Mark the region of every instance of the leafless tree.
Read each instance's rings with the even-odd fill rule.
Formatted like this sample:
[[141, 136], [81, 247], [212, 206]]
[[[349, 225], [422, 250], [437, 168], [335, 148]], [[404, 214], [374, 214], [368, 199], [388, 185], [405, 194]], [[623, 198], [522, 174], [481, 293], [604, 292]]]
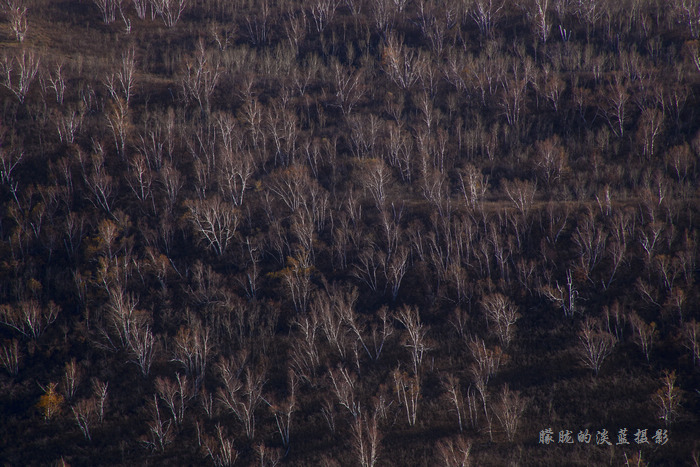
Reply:
[[195, 187], [195, 191], [197, 198], [201, 200], [207, 197], [215, 180], [215, 173], [218, 167], [218, 162], [216, 158], [215, 139], [213, 126], [207, 123], [197, 125], [195, 132], [191, 138], [186, 141], [187, 149], [191, 156], [194, 163], [194, 173], [196, 182]]
[[309, 175], [308, 168], [304, 165], [298, 164], [294, 164], [281, 171], [275, 172], [269, 181], [269, 188], [288, 208], [292, 212], [302, 209], [309, 211], [310, 207], [308, 201], [307, 195], [316, 188], [316, 182]]
[[437, 446], [437, 450], [440, 455], [443, 467], [468, 467], [472, 464], [470, 459], [472, 444], [465, 436], [459, 436], [455, 440], [449, 439], [445, 441], [440, 441]]
[[591, 1], [593, 2], [579, 2], [575, 4], [574, 12], [581, 22], [585, 25], [587, 42], [589, 41], [592, 32], [602, 16], [603, 13], [602, 2]]
[[469, 209], [474, 209], [479, 206], [488, 189], [488, 183], [489, 177], [482, 174], [481, 171], [471, 164], [467, 164], [459, 171], [460, 189], [466, 204]]
[[467, 334], [467, 327], [470, 316], [466, 309], [462, 306], [456, 306], [451, 313], [448, 319], [449, 323], [455, 330], [457, 334], [460, 339], [464, 339]]
[[632, 312], [629, 318], [629, 321], [635, 333], [635, 339], [637, 343], [641, 348], [648, 362], [649, 361], [652, 348], [658, 333], [656, 330], [656, 323], [653, 322], [649, 324], [636, 313]]
[[48, 87], [54, 90], [55, 95], [57, 103], [62, 106], [64, 101], [64, 96], [66, 88], [66, 79], [63, 70], [64, 64], [60, 62], [56, 64], [54, 73], [48, 72], [46, 74], [46, 78], [45, 78], [48, 82]]
[[[166, 201], [166, 211], [171, 214], [177, 201], [179, 193], [184, 183], [184, 181], [178, 169], [166, 161], [159, 173], [162, 190]], [[161, 218], [165, 219], [166, 215]]]
[[566, 282], [563, 286], [556, 282], [554, 287], [546, 285], [541, 288], [541, 293], [554, 303], [564, 311], [565, 316], [572, 317], [577, 310], [577, 301], [579, 294], [573, 282], [573, 275], [571, 269], [567, 270]]
[[204, 379], [208, 359], [210, 355], [212, 343], [209, 328], [203, 324], [198, 319], [192, 318], [189, 326], [184, 326], [180, 328], [174, 340], [173, 353], [173, 360], [181, 364], [185, 369], [187, 374], [193, 383], [194, 393], [197, 393]]
[[[396, 3], [392, 0], [379, 0], [370, 3], [371, 7], [372, 19], [375, 26], [382, 36], [383, 37], [389, 36], [394, 27], [396, 16], [398, 9]], [[401, 2], [405, 3], [405, 0], [398, 0]]]
[[297, 144], [299, 131], [299, 123], [295, 112], [291, 111], [283, 100], [280, 104], [275, 103], [271, 107], [266, 117], [268, 134], [274, 146], [275, 154], [275, 165], [282, 165], [286, 166], [293, 162], [298, 152]]
[[24, 155], [22, 151], [11, 150], [0, 148], [0, 183], [7, 186], [12, 194], [18, 209], [22, 210], [18, 196], [19, 188], [19, 183], [13, 175], [13, 173], [21, 161]]
[[11, 375], [16, 376], [19, 371], [19, 365], [22, 360], [22, 356], [17, 339], [13, 339], [10, 341], [4, 341], [0, 349], [0, 366], [4, 367]]
[[211, 58], [207, 52], [203, 39], [200, 39], [194, 59], [186, 61], [181, 83], [182, 91], [186, 102], [191, 100], [197, 103], [203, 115], [209, 115], [211, 108], [211, 98], [217, 85], [221, 75], [221, 71], [219, 62]]
[[607, 234], [596, 220], [592, 212], [588, 211], [586, 215], [582, 215], [572, 239], [574, 243], [578, 248], [581, 265], [583, 270], [589, 279], [593, 270], [602, 260], [606, 248]]
[[215, 129], [218, 140], [219, 153], [219, 158], [223, 158], [234, 155], [242, 149], [244, 138], [242, 132], [242, 128], [238, 125], [238, 121], [230, 112], [220, 111], [214, 114]]
[[147, 159], [141, 154], [136, 154], [129, 162], [129, 171], [127, 175], [127, 182], [132, 191], [140, 203], [144, 205], [150, 200], [154, 215], [156, 212], [155, 199], [153, 195], [154, 173], [149, 167]]
[[642, 299], [648, 304], [661, 308], [662, 304], [658, 302], [660, 302], [660, 292], [659, 287], [645, 279], [641, 277], [638, 277], [635, 283], [635, 287]]
[[459, 7], [455, 4], [442, 5], [437, 2], [423, 0], [418, 3], [419, 17], [419, 25], [423, 34], [428, 40], [432, 50], [437, 56], [441, 56], [443, 52], [446, 38], [448, 31], [455, 27], [458, 20], [458, 11]]
[[406, 329], [408, 334], [407, 339], [404, 345], [410, 349], [411, 353], [414, 375], [419, 375], [424, 354], [428, 350], [429, 350], [426, 337], [427, 329], [421, 322], [419, 312], [416, 307], [404, 306], [397, 313], [396, 318]]
[[212, 22], [209, 27], [209, 32], [216, 43], [221, 52], [225, 51], [231, 46], [237, 28], [235, 24], [227, 24], [223, 25], [218, 23]]
[[308, 22], [306, 12], [302, 10], [300, 13], [290, 13], [288, 21], [284, 24], [287, 39], [298, 55], [300, 46], [306, 37], [307, 33]]
[[242, 206], [245, 193], [248, 187], [248, 184], [255, 170], [255, 163], [253, 154], [245, 150], [239, 152], [225, 151], [220, 155], [223, 169], [219, 171], [219, 184], [223, 189], [228, 199], [230, 199], [234, 206]]
[[396, 301], [403, 278], [409, 267], [409, 249], [404, 247], [401, 244], [390, 257], [389, 261], [384, 265], [385, 276], [387, 280], [387, 284], [391, 290], [392, 301]]
[[232, 439], [225, 435], [221, 424], [217, 424], [216, 428], [217, 434], [216, 438], [211, 438], [207, 436], [203, 436], [203, 444], [208, 456], [212, 461], [216, 467], [229, 467], [234, 465], [239, 455], [238, 451], [234, 447], [233, 439]]
[[233, 140], [235, 128], [235, 121], [228, 114], [219, 114], [216, 118], [217, 128], [221, 137], [221, 147], [219, 151], [219, 156], [221, 167], [219, 174], [219, 184], [224, 190], [227, 196], [235, 206], [241, 206], [249, 181], [255, 170], [255, 159], [253, 154], [249, 151], [240, 147]]
[[263, 255], [261, 245], [257, 242], [251, 242], [250, 237], [246, 237], [246, 241], [241, 243], [242, 255], [246, 266], [244, 271], [238, 279], [239, 284], [242, 286], [249, 299], [254, 300], [258, 297], [259, 282], [261, 274], [260, 267], [260, 263]]
[[245, 371], [245, 382], [240, 382], [240, 376], [236, 377], [234, 372], [229, 369], [223, 369], [220, 365], [220, 372], [224, 381], [224, 387], [219, 389], [218, 394], [218, 398], [221, 404], [227, 409], [234, 413], [239, 420], [243, 423], [246, 435], [249, 439], [253, 439], [255, 432], [255, 411], [262, 400], [262, 391], [264, 384], [264, 371], [255, 371], [248, 368]]
[[[493, 222], [489, 224], [490, 234], [487, 242], [491, 244], [491, 250], [494, 257], [500, 273], [500, 277], [507, 281], [509, 280], [508, 275], [510, 269], [508, 266], [511, 253], [514, 248], [512, 244], [508, 245], [505, 243], [508, 241], [512, 242], [512, 239], [506, 239]], [[521, 235], [520, 231], [523, 230], [522, 221], [516, 216], [507, 216], [507, 220], [513, 225], [513, 229], [518, 246], [522, 245]]]
[[7, 10], [11, 28], [16, 38], [20, 43], [24, 41], [28, 30], [27, 15], [27, 7], [24, 0], [4, 0], [0, 6], [0, 9], [4, 9]]
[[340, 3], [340, 0], [313, 0], [311, 7], [311, 16], [313, 19], [316, 29], [319, 34], [323, 33], [328, 24], [332, 22], [335, 15], [336, 10]]
[[514, 330], [515, 323], [519, 317], [516, 307], [509, 298], [499, 293], [493, 293], [482, 298], [481, 304], [485, 312], [490, 325], [494, 328], [497, 335], [502, 346], [507, 347], [511, 341]]
[[146, 16], [147, 9], [149, 4], [149, 0], [132, 0], [137, 16], [140, 20], [145, 20]]
[[73, 144], [83, 121], [83, 113], [70, 107], [65, 111], [56, 110], [53, 114], [53, 119], [55, 123], [59, 138], [62, 143]]
[[293, 339], [291, 356], [292, 360], [292, 366], [297, 374], [308, 381], [312, 381], [316, 374], [316, 370], [320, 363], [317, 342], [317, 334], [319, 329], [318, 316], [311, 314], [308, 316], [298, 316], [293, 324], [299, 330], [299, 334]]
[[464, 401], [460, 387], [460, 383], [458, 378], [451, 374], [448, 374], [442, 381], [443, 386], [446, 391], [446, 396], [453, 406], [457, 415], [460, 432], [463, 432], [463, 415], [465, 410]]
[[132, 47], [122, 54], [117, 72], [108, 74], [104, 81], [110, 95], [113, 100], [120, 108], [121, 113], [126, 114], [133, 96], [135, 87], [136, 71], [135, 49]]
[[700, 361], [700, 324], [696, 320], [692, 320], [683, 324], [681, 332], [683, 339], [683, 345], [691, 352], [694, 365]]
[[334, 402], [330, 395], [324, 394], [321, 401], [321, 412], [328, 426], [331, 433], [335, 433], [336, 429], [336, 422], [335, 415]]
[[676, 255], [678, 266], [681, 272], [682, 278], [686, 285], [691, 285], [696, 263], [694, 254], [695, 250], [695, 240], [691, 239], [689, 235], [685, 234], [683, 241], [683, 246]]
[[345, 312], [343, 314], [344, 321], [354, 334], [371, 359], [376, 360], [380, 357], [388, 338], [393, 334], [394, 330], [388, 313], [386, 307], [381, 308], [376, 315], [379, 321], [370, 323], [369, 336], [365, 336], [367, 326], [358, 321], [358, 318], [351, 303], [354, 303], [357, 297], [357, 291], [355, 288], [346, 298]]
[[417, 51], [406, 46], [403, 42], [403, 40], [394, 34], [390, 34], [386, 41], [382, 54], [382, 63], [385, 71], [396, 85], [405, 90], [411, 88], [420, 78], [419, 68], [425, 66], [424, 58]]
[[582, 323], [582, 328], [579, 333], [579, 338], [581, 345], [579, 349], [580, 357], [584, 365], [594, 371], [597, 376], [603, 362], [611, 353], [616, 343], [615, 337], [604, 329], [598, 320], [588, 318]]
[[128, 108], [122, 98], [117, 98], [112, 104], [110, 112], [105, 114], [107, 121], [107, 123], [112, 133], [117, 154], [123, 159], [125, 158], [129, 131], [131, 127], [131, 123], [128, 114]]
[[156, 349], [156, 341], [149, 324], [142, 322], [132, 328], [128, 341], [129, 348], [134, 356], [134, 361], [139, 367], [144, 377], [149, 375]]
[[381, 439], [381, 435], [378, 424], [378, 416], [375, 410], [371, 415], [364, 413], [360, 413], [354, 420], [352, 424], [352, 445], [357, 457], [360, 467], [374, 467], [377, 463]]
[[482, 376], [487, 384], [489, 379], [497, 372], [501, 365], [504, 356], [500, 348], [496, 347], [492, 349], [488, 348], [483, 340], [479, 338], [472, 338], [468, 343], [468, 348], [475, 362], [471, 372], [474, 376], [477, 374]]
[[93, 0], [93, 1], [100, 11], [104, 24], [110, 24], [115, 21], [116, 17], [116, 11], [122, 0]]
[[107, 406], [108, 386], [108, 382], [103, 382], [96, 378], [92, 380], [93, 395], [95, 399], [97, 420], [100, 423], [104, 422], [105, 410]]
[[269, 2], [268, 0], [264, 0], [258, 4], [258, 14], [247, 15], [246, 20], [246, 27], [249, 39], [253, 45], [259, 45], [267, 43], [272, 27], [272, 23], [271, 19], [272, 13]]
[[513, 442], [522, 414], [526, 406], [526, 402], [517, 391], [510, 390], [507, 384], [502, 388], [498, 402], [494, 405], [494, 412], [502, 427], [509, 442]]
[[[145, 312], [137, 310], [138, 298], [131, 294], [127, 293], [122, 284], [110, 284], [107, 278], [103, 276], [103, 287], [107, 291], [109, 298], [107, 306], [107, 315], [108, 323], [111, 329], [103, 329], [104, 336], [111, 342], [112, 340], [110, 336], [114, 335], [118, 341], [118, 345], [122, 348], [128, 349], [130, 341], [133, 339], [136, 333], [136, 329], [146, 325], [146, 319]], [[112, 347], [117, 347], [113, 343]]]
[[664, 233], [664, 224], [661, 222], [653, 222], [644, 227], [638, 229], [639, 241], [646, 255], [646, 261], [649, 266], [657, 248], [657, 244], [663, 239]]
[[546, 98], [552, 105], [555, 112], [559, 112], [561, 97], [567, 86], [565, 81], [555, 72], [545, 72], [543, 78], [544, 81], [540, 88]]
[[188, 5], [188, 0], [149, 0], [152, 8], [155, 13], [160, 16], [166, 26], [170, 28], [175, 26], [179, 20], [182, 14]]
[[287, 267], [274, 274], [278, 277], [281, 278], [288, 291], [293, 304], [297, 312], [306, 312], [312, 288], [311, 276], [313, 268], [313, 264], [311, 260], [311, 255], [309, 251], [300, 248], [294, 255], [287, 258]]
[[690, 171], [694, 164], [694, 160], [692, 156], [690, 147], [686, 144], [684, 145], [674, 146], [669, 149], [665, 156], [665, 160], [669, 171], [674, 173], [677, 180], [680, 183], [684, 182], [687, 178]]
[[661, 283], [665, 289], [669, 294], [673, 291], [675, 283], [681, 272], [678, 262], [676, 258], [672, 258], [668, 255], [661, 254], [656, 256], [653, 266], [658, 275], [661, 280]]
[[90, 430], [95, 421], [97, 409], [96, 404], [96, 400], [92, 397], [87, 399], [83, 399], [77, 402], [71, 409], [75, 419], [82, 433], [87, 440], [91, 440], [91, 434]]
[[255, 450], [258, 459], [260, 463], [261, 467], [277, 467], [282, 460], [283, 456], [281, 450], [278, 448], [273, 448], [263, 443], [259, 443], [255, 446]]
[[10, 150], [4, 148], [0, 148], [0, 182], [8, 188], [12, 194], [18, 209], [22, 210], [17, 194], [19, 190], [19, 183], [12, 174], [24, 157], [24, 151]]
[[558, 206], [563, 203], [557, 203], [557, 207], [554, 203], [551, 202], [547, 204], [546, 210], [543, 216], [545, 218], [546, 222], [542, 229], [547, 243], [552, 246], [556, 245], [568, 222], [569, 216], [569, 206]]
[[16, 305], [4, 305], [0, 306], [0, 322], [26, 336], [35, 340], [39, 338], [50, 324], [55, 321], [60, 311], [59, 306], [50, 301], [46, 306], [42, 305], [37, 301], [32, 299], [22, 301]]
[[329, 379], [331, 383], [331, 389], [336, 398], [337, 402], [348, 410], [355, 420], [361, 413], [360, 405], [355, 393], [356, 389], [357, 381], [356, 375], [351, 373], [340, 364], [337, 369], [329, 369]]
[[20, 103], [24, 103], [25, 98], [31, 84], [34, 80], [38, 72], [40, 64], [40, 60], [33, 52], [22, 49], [21, 54], [11, 58], [6, 53], [0, 60], [0, 74], [2, 77], [2, 84], [17, 97]]
[[321, 328], [329, 344], [336, 349], [343, 360], [346, 358], [350, 345], [346, 323], [346, 316], [352, 315], [353, 311], [349, 310], [354, 304], [354, 300], [352, 296], [346, 301], [341, 292], [334, 288], [327, 286], [327, 293], [318, 293], [312, 302], [310, 307], [312, 313], [316, 315]]
[[391, 180], [391, 172], [381, 159], [368, 159], [364, 161], [364, 169], [363, 185], [370, 193], [375, 203], [376, 208], [381, 212], [384, 210], [387, 194], [388, 187]]
[[381, 329], [378, 324], [372, 324], [371, 329], [372, 341], [374, 352], [374, 359], [377, 360], [381, 354], [387, 340], [393, 333], [393, 328], [391, 324], [389, 316], [385, 308], [381, 308], [378, 313], [378, 316], [381, 322]]
[[208, 199], [198, 200], [189, 200], [186, 204], [189, 210], [189, 217], [196, 231], [203, 239], [206, 245], [214, 251], [216, 255], [222, 255], [227, 249], [234, 237], [240, 220], [238, 210], [223, 200], [217, 195]]
[[527, 96], [527, 90], [529, 82], [526, 70], [521, 69], [520, 65], [513, 65], [512, 73], [508, 74], [503, 74], [500, 78], [500, 83], [502, 91], [500, 95], [500, 104], [503, 114], [506, 118], [508, 125], [513, 127], [518, 128], [523, 110], [525, 106], [525, 100]]
[[663, 420], [667, 426], [673, 422], [678, 417], [681, 399], [681, 394], [680, 390], [676, 385], [676, 376], [675, 371], [669, 372], [665, 371], [662, 380], [662, 386], [658, 389], [653, 398], [659, 410], [659, 418]]
[[407, 419], [410, 426], [414, 426], [417, 420], [417, 413], [421, 392], [420, 377], [416, 374], [411, 376], [397, 368], [392, 373], [399, 403], [403, 405], [406, 411]]
[[698, 11], [699, 6], [697, 0], [683, 0], [673, 4], [673, 9], [676, 16], [678, 16], [680, 21], [686, 24], [691, 35], [696, 40], [700, 35], [700, 11]]
[[403, 200], [399, 206], [392, 202], [390, 207], [387, 205], [382, 206], [380, 213], [380, 217], [379, 221], [384, 235], [383, 249], [382, 262], [385, 267], [385, 275], [389, 278], [386, 270], [390, 262], [394, 260], [394, 256], [399, 254], [398, 250], [405, 247], [401, 244], [402, 231], [401, 224], [401, 219], [403, 215]]
[[679, 324], [682, 326], [684, 322], [684, 313], [687, 303], [688, 296], [684, 290], [680, 287], [676, 286], [669, 290], [664, 307], [670, 312], [677, 312]]
[[[350, 115], [353, 109], [363, 97], [367, 90], [364, 83], [365, 70], [361, 67], [353, 72], [349, 70], [338, 61], [334, 61], [332, 67], [334, 75], [335, 93], [337, 104], [341, 109], [344, 115]], [[318, 0], [321, 1], [335, 1], [333, 0]]]
[[377, 115], [371, 114], [368, 118], [358, 115], [349, 117], [348, 122], [350, 129], [350, 138], [352, 154], [359, 159], [364, 159], [373, 155], [378, 145], [382, 126], [382, 122]]
[[[474, 384], [481, 398], [484, 416], [486, 417], [489, 435], [492, 439], [492, 421], [488, 410], [489, 396], [487, 387], [490, 379], [498, 370], [504, 358], [504, 356], [500, 348], [496, 347], [492, 349], [487, 348], [485, 342], [479, 338], [472, 338], [468, 345], [471, 354], [475, 361], [470, 367], [470, 372]], [[470, 417], [474, 417], [472, 410], [474, 401], [470, 392], [468, 394], [468, 400], [470, 411]]]
[[398, 125], [392, 122], [389, 126], [388, 141], [386, 147], [386, 151], [385, 158], [391, 166], [399, 170], [401, 177], [404, 182], [410, 182], [412, 177], [413, 140], [403, 127], [403, 123], [399, 121]]
[[[506, 64], [504, 60], [495, 56], [494, 46], [492, 42], [487, 42], [487, 49], [488, 53], [479, 55], [476, 59], [467, 62], [466, 65], [471, 72], [469, 78], [469, 80], [480, 94], [482, 104], [490, 103], [490, 99], [494, 97], [500, 86], [502, 88], [504, 84], [503, 78], [506, 72]], [[514, 87], [515, 92], [521, 88]], [[524, 97], [521, 92], [520, 97]]]
[[173, 422], [178, 426], [183, 423], [186, 405], [191, 396], [191, 388], [188, 384], [187, 377], [176, 372], [176, 377], [175, 381], [168, 378], [157, 377], [155, 381], [156, 390], [160, 398], [167, 406], [170, 410]]
[[492, 31], [495, 25], [500, 18], [505, 4], [504, 0], [471, 0], [469, 12], [470, 15], [477, 25], [482, 35], [488, 37], [492, 36]]
[[647, 108], [642, 111], [639, 122], [639, 127], [638, 131], [639, 139], [642, 144], [642, 155], [647, 161], [651, 161], [657, 149], [657, 142], [664, 129], [665, 117], [664, 113], [660, 110], [655, 108]]
[[128, 35], [131, 33], [131, 21], [125, 14], [125, 9], [124, 4], [120, 2], [118, 6], [118, 9], [121, 17], [124, 23], [125, 29], [125, 34]]
[[526, 219], [534, 202], [537, 191], [536, 183], [526, 180], [521, 180], [517, 179], [512, 181], [504, 180], [503, 183], [503, 188], [506, 194], [525, 220]]
[[535, 164], [539, 176], [549, 188], [551, 184], [557, 181], [563, 172], [566, 164], [566, 156], [564, 147], [561, 144], [558, 137], [554, 137], [536, 143]]
[[341, 270], [346, 270], [348, 266], [348, 254], [351, 250], [354, 238], [356, 238], [351, 231], [351, 226], [348, 217], [345, 212], [341, 212], [337, 219], [334, 221], [335, 226], [332, 232], [333, 238], [332, 244], [333, 246], [334, 260], [337, 260], [337, 268]]
[[357, 17], [361, 14], [364, 4], [363, 0], [344, 0], [343, 2], [350, 11], [353, 17]]
[[628, 89], [629, 85], [627, 81], [619, 75], [615, 75], [614, 82], [609, 87], [608, 92], [606, 92], [606, 99], [602, 100], [601, 108], [600, 109], [607, 121], [611, 130], [618, 138], [624, 135], [627, 112], [627, 107], [630, 97]]
[[200, 404], [207, 418], [211, 420], [215, 414], [214, 409], [214, 398], [212, 394], [203, 386], [199, 394]]
[[83, 375], [82, 367], [78, 365], [74, 358], [69, 362], [65, 364], [64, 371], [64, 392], [67, 400], [73, 400]]
[[280, 435], [283, 446], [288, 450], [290, 445], [291, 425], [292, 415], [297, 408], [296, 393], [296, 388], [298, 384], [298, 379], [292, 370], [288, 372], [288, 390], [289, 394], [285, 400], [270, 404], [274, 415], [277, 428]]
[[380, 252], [377, 251], [376, 245], [372, 245], [362, 249], [357, 256], [357, 262], [351, 266], [353, 266], [351, 274], [370, 288], [370, 290], [375, 291], [379, 290], [380, 269], [382, 262], [380, 256]]
[[549, 0], [534, 0], [531, 5], [530, 11], [527, 13], [530, 17], [539, 38], [544, 44], [549, 37], [551, 30], [551, 21], [548, 16]]
[[146, 445], [150, 447], [151, 449], [163, 452], [167, 446], [174, 440], [174, 434], [172, 428], [172, 424], [170, 420], [164, 421], [160, 413], [160, 409], [158, 405], [157, 397], [154, 393], [152, 404], [149, 399], [150, 412], [152, 419], [147, 423], [149, 436], [146, 441]]

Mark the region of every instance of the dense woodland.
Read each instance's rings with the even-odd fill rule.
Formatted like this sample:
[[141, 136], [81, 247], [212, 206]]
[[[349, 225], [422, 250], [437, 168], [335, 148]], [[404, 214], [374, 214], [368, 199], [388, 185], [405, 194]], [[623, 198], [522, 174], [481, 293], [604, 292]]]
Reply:
[[[136, 0], [2, 0], [0, 25], [0, 462], [6, 465], [277, 465], [310, 466], [699, 465], [700, 456], [700, 273], [698, 269], [700, 120], [700, 0]], [[629, 445], [618, 445], [620, 430], [627, 428]], [[610, 445], [597, 442], [602, 429], [609, 430]], [[641, 429], [648, 429], [648, 444], [638, 444]], [[542, 442], [549, 427], [553, 442]]]

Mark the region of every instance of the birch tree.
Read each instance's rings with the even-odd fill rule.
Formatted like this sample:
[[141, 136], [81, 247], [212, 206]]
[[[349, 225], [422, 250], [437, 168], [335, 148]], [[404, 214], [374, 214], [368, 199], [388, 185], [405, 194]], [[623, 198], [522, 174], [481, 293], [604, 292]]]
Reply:
[[597, 376], [604, 361], [611, 354], [616, 342], [615, 336], [603, 329], [599, 321], [589, 318], [583, 322], [579, 335], [580, 346], [579, 353], [581, 360], [585, 366], [593, 370]]

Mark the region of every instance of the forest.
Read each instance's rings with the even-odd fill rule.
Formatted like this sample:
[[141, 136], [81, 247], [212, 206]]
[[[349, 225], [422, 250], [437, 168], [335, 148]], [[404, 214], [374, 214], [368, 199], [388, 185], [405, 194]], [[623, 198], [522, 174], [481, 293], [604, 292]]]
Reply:
[[0, 9], [0, 464], [11, 466], [182, 465], [245, 466], [700, 466], [700, 0], [1, 0]]

